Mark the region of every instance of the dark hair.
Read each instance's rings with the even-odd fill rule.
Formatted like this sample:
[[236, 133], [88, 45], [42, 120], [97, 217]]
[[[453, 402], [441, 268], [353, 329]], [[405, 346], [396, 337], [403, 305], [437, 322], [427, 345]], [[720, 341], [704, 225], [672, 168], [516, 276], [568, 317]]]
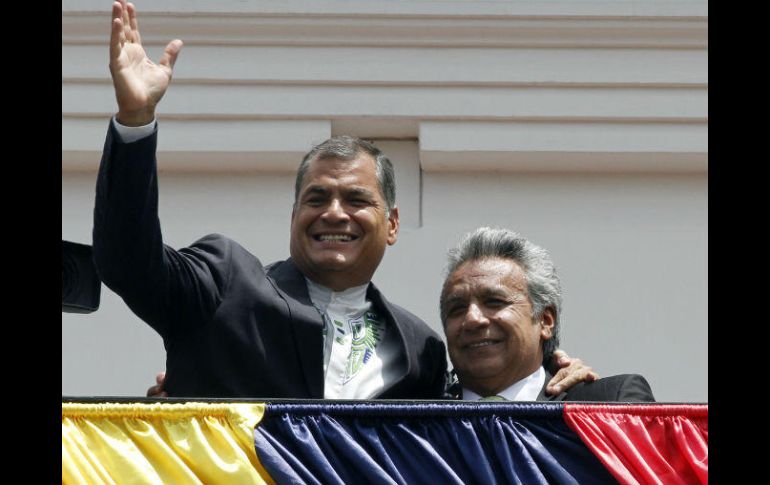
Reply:
[[298, 168], [295, 183], [295, 208], [298, 201], [299, 195], [303, 180], [310, 163], [314, 160], [337, 159], [348, 161], [354, 159], [362, 152], [368, 154], [374, 159], [376, 166], [376, 175], [380, 191], [386, 203], [388, 214], [395, 206], [395, 180], [394, 171], [391, 161], [374, 145], [366, 140], [346, 135], [332, 137], [313, 147], [303, 158]]

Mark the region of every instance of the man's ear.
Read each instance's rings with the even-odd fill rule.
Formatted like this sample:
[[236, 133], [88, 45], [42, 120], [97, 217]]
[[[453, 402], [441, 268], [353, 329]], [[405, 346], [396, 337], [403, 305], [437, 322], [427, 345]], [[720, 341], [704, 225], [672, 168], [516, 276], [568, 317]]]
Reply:
[[555, 318], [554, 313], [552, 308], [546, 308], [542, 314], [540, 324], [541, 340], [545, 341], [551, 339], [553, 336], [553, 331], [555, 323]]
[[388, 221], [389, 225], [388, 230], [388, 235], [387, 244], [392, 245], [396, 243], [398, 235], [400, 225], [399, 218], [399, 211], [398, 207], [393, 207], [389, 212]]

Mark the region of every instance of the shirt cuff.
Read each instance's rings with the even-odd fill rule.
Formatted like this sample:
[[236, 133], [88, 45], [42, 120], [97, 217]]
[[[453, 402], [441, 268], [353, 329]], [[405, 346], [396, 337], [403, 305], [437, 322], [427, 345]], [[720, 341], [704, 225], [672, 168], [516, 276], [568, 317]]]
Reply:
[[120, 138], [123, 143], [131, 143], [151, 135], [155, 131], [156, 119], [146, 125], [135, 127], [131, 127], [123, 125], [117, 122], [115, 115], [112, 118], [113, 125]]

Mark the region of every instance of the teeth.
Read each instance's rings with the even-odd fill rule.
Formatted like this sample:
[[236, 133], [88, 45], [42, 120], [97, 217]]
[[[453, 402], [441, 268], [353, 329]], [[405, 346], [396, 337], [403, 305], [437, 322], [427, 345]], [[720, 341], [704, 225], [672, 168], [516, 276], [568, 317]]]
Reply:
[[348, 235], [322, 235], [318, 237], [320, 241], [340, 241], [347, 242], [352, 240], [352, 237]]
[[486, 346], [494, 344], [496, 342], [487, 340], [487, 341], [478, 342], [474, 343], [468, 345], [468, 347], [473, 348], [477, 348]]

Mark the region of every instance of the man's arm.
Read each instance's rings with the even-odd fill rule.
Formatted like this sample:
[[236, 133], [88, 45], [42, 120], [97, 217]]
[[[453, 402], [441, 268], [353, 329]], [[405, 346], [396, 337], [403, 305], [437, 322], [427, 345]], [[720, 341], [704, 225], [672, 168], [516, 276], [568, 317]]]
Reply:
[[637, 374], [623, 374], [603, 378], [583, 385], [576, 386], [568, 392], [564, 400], [569, 401], [590, 401], [613, 402], [656, 402], [650, 386], [646, 379], [642, 376]]
[[643, 376], [636, 374], [622, 375], [622, 383], [616, 397], [617, 401], [632, 402], [655, 402], [655, 399], [648, 381]]
[[93, 247], [94, 261], [102, 281], [122, 297], [135, 313], [152, 326], [165, 338], [175, 331], [174, 324], [178, 321], [187, 326], [204, 321], [218, 303], [218, 286], [223, 284], [221, 273], [227, 271], [229, 252], [227, 245], [210, 241], [200, 241], [196, 249], [177, 251], [163, 244], [158, 216], [158, 195], [156, 163], [157, 128], [153, 122], [156, 107], [169, 85], [173, 65], [181, 47], [181, 41], [176, 40], [169, 43], [158, 65], [148, 59], [142, 45], [134, 6], [123, 1], [113, 3], [110, 45], [110, 70], [118, 103], [117, 122], [129, 126], [150, 124], [150, 135], [126, 142], [118, 132], [117, 126], [111, 121], [98, 176], [94, 214]]

